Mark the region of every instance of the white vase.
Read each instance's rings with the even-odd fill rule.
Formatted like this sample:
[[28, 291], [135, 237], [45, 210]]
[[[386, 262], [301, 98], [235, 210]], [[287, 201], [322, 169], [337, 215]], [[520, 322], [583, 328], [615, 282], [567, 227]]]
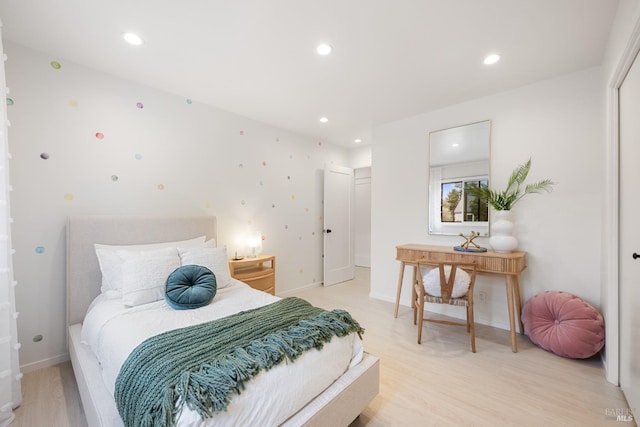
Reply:
[[507, 210], [503, 210], [499, 211], [493, 211], [493, 221], [491, 226], [489, 243], [494, 251], [500, 253], [509, 253], [516, 249], [518, 245], [517, 239], [511, 235], [514, 225], [511, 219], [511, 212]]

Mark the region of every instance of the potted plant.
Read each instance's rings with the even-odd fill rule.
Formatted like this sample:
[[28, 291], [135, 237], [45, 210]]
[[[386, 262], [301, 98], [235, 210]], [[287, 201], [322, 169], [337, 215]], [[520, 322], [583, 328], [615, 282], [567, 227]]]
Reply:
[[486, 201], [495, 211], [508, 211], [512, 209], [513, 205], [527, 194], [532, 194], [552, 191], [555, 183], [549, 179], [545, 179], [532, 184], [528, 184], [523, 187], [524, 182], [527, 177], [531, 167], [531, 158], [525, 163], [520, 165], [511, 173], [506, 190], [501, 191], [497, 191], [487, 187], [475, 187], [467, 190], [470, 194], [478, 198]]
[[509, 179], [506, 189], [502, 191], [497, 191], [487, 187], [475, 187], [467, 189], [468, 193], [482, 200], [486, 200], [489, 205], [496, 211], [496, 220], [491, 227], [491, 232], [490, 243], [493, 249], [497, 252], [510, 252], [517, 247], [517, 240], [510, 234], [514, 224], [509, 219], [510, 211], [516, 203], [526, 195], [552, 191], [555, 183], [549, 179], [545, 179], [531, 184], [524, 184], [531, 167], [531, 158], [525, 163], [518, 166], [512, 173]]

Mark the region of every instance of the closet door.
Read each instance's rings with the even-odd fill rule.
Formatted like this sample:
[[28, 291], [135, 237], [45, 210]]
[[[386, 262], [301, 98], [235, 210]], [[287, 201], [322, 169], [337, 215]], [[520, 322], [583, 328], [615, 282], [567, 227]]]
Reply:
[[619, 158], [620, 173], [619, 180], [619, 210], [620, 214], [619, 251], [619, 297], [620, 323], [619, 327], [620, 345], [620, 384], [631, 409], [635, 408], [634, 419], [640, 418], [640, 364], [640, 63], [637, 57], [619, 90], [619, 147], [620, 151]]

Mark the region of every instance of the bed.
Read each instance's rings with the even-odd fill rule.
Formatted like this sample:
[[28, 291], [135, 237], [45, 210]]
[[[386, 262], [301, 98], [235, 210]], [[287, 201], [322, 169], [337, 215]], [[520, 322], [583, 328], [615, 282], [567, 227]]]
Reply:
[[[212, 239], [217, 237], [216, 217], [212, 216], [164, 217], [121, 216], [78, 216], [67, 219], [67, 313], [69, 353], [87, 420], [89, 426], [115, 427], [124, 425], [113, 397], [113, 388], [106, 379], [107, 362], [104, 371], [93, 350], [82, 336], [82, 324], [89, 307], [101, 291], [101, 272], [94, 248], [95, 243], [111, 245], [126, 245], [176, 241], [202, 236]], [[345, 426], [352, 422], [378, 393], [379, 383], [379, 361], [376, 356], [361, 352], [359, 361], [351, 360], [349, 366], [317, 394], [310, 397], [278, 424], [286, 426]], [[254, 290], [240, 283], [236, 283], [220, 291], [221, 301], [234, 293], [244, 298]], [[249, 402], [257, 396], [260, 401], [264, 392], [259, 387], [269, 382], [255, 380], [255, 384], [249, 383], [239, 398], [246, 394]], [[206, 425], [187, 411], [182, 412], [179, 425]], [[309, 352], [310, 363], [323, 363], [317, 354], [324, 352], [325, 348], [319, 352]], [[297, 362], [283, 368], [279, 366], [269, 371], [283, 370], [295, 366]], [[160, 302], [147, 305], [156, 305], [158, 310], [168, 310]], [[260, 293], [257, 298], [265, 298], [267, 304], [272, 296]], [[269, 412], [280, 408], [265, 408]], [[250, 411], [239, 409], [245, 413]], [[306, 353], [300, 359], [307, 357]]]

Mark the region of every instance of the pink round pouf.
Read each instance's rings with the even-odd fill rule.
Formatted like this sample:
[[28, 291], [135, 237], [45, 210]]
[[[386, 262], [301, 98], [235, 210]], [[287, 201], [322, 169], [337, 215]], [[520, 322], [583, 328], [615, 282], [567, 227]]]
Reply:
[[568, 293], [556, 291], [547, 291], [530, 299], [523, 308], [522, 317], [525, 333], [531, 340], [535, 344], [562, 357], [581, 359], [589, 358], [601, 350], [605, 342], [605, 334], [603, 318], [595, 308], [578, 297]]

